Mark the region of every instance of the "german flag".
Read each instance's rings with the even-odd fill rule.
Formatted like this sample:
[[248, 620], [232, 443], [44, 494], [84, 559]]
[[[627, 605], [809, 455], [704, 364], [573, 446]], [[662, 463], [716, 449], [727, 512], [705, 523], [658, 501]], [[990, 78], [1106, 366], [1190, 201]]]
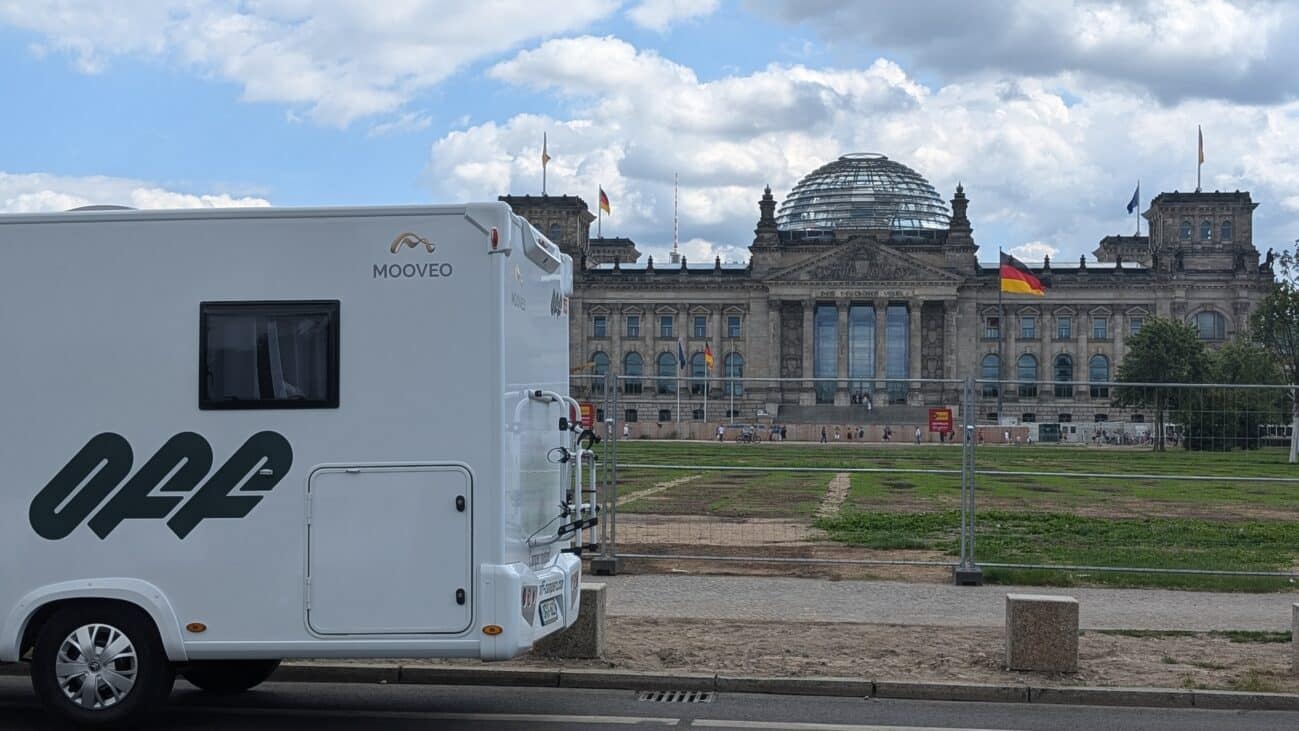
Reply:
[[1027, 265], [1006, 253], [1002, 252], [1000, 256], [1000, 290], [1005, 293], [1024, 294], [1039, 296], [1044, 296], [1046, 286], [1038, 277], [1031, 273]]

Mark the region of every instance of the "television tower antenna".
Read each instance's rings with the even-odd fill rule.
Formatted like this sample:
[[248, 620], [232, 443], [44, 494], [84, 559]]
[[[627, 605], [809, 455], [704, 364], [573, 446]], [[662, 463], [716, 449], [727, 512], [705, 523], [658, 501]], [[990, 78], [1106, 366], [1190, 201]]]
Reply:
[[678, 189], [679, 177], [677, 173], [674, 173], [674, 188], [673, 249], [670, 258], [671, 263], [676, 264], [680, 263], [681, 256], [679, 250], [679, 229], [678, 206]]

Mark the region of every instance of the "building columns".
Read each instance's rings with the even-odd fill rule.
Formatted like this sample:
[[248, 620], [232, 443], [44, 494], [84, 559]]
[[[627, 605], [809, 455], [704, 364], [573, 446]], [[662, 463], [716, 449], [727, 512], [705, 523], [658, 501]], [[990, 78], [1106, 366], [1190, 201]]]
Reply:
[[815, 405], [815, 381], [805, 380], [815, 377], [814, 366], [815, 336], [814, 327], [814, 319], [815, 300], [809, 299], [804, 302], [803, 317], [803, 376], [804, 380], [801, 390], [800, 403], [804, 405]]
[[908, 334], [908, 377], [912, 380], [909, 387], [909, 391], [914, 392], [918, 399], [921, 385], [918, 380], [922, 375], [922, 323], [921, 314], [923, 302], [917, 298], [909, 301], [908, 306], [909, 323]]
[[836, 301], [837, 314], [836, 385], [834, 400], [835, 405], [849, 405], [850, 401], [848, 391], [848, 350], [849, 346], [848, 327], [849, 301], [840, 299]]
[[[888, 299], [876, 299], [874, 303], [875, 315], [875, 339], [874, 344], [876, 393], [883, 393], [887, 388], [886, 348], [887, 336], [887, 317]], [[884, 401], [876, 403], [887, 403], [887, 396]]]

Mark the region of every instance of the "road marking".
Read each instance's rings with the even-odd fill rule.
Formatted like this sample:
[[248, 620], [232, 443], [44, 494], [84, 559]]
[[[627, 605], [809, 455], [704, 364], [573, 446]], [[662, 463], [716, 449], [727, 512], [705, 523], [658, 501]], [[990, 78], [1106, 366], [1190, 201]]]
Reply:
[[691, 726], [697, 728], [748, 729], [770, 729], [776, 731], [999, 731], [994, 729], [982, 729], [935, 727], [895, 726], [786, 722], [698, 719], [694, 719]]
[[172, 705], [167, 707], [168, 712], [196, 712], [223, 715], [337, 718], [352, 717], [399, 720], [461, 721], [551, 723], [625, 725], [644, 725], [674, 727], [679, 725], [681, 719], [658, 717], [600, 716], [588, 715], [551, 715], [495, 713], [461, 713], [406, 711], [302, 709], [242, 707], [231, 708], [201, 705]]

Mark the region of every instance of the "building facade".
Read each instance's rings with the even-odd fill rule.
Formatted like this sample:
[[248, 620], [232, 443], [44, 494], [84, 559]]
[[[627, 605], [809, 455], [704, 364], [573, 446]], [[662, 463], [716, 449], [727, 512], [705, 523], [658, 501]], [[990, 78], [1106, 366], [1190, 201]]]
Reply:
[[978, 377], [979, 422], [1097, 422], [1141, 419], [1111, 406], [1107, 387], [1088, 385], [1113, 380], [1127, 340], [1152, 315], [1192, 323], [1209, 344], [1224, 343], [1246, 327], [1251, 311], [1273, 286], [1270, 255], [1262, 264], [1252, 240], [1252, 202], [1249, 193], [1162, 193], [1143, 214], [1151, 235], [1105, 237], [1090, 260], [1045, 261], [1033, 271], [1050, 285], [1045, 297], [999, 296], [998, 266], [980, 264], [963, 187], [945, 203], [921, 175], [880, 155], [847, 155], [806, 176], [779, 208], [769, 188], [761, 196], [749, 263], [643, 261], [631, 240], [590, 238], [591, 213], [578, 197], [501, 197], [578, 261], [571, 307], [571, 359], [581, 373], [620, 375], [620, 418], [630, 421], [751, 421], [764, 416], [785, 423], [855, 423], [866, 412], [878, 421], [924, 406], [959, 404], [959, 379]]

